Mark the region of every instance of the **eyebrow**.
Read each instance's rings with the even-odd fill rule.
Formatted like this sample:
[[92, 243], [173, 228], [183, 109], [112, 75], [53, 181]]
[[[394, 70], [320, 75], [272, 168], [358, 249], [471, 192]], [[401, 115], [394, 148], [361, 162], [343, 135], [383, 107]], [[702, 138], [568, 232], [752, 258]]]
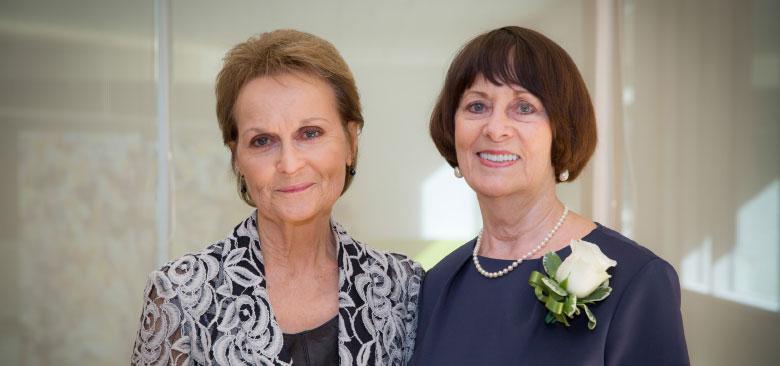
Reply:
[[[329, 120], [327, 118], [315, 116], [314, 117], [310, 117], [306, 118], [303, 119], [298, 122], [298, 126], [300, 127], [306, 124], [316, 121], [321, 121], [328, 122]], [[256, 127], [252, 127], [245, 130], [240, 133], [242, 135], [246, 135], [252, 133], [252, 132], [257, 133], [262, 133], [267, 132], [262, 129]]]
[[519, 89], [512, 88], [512, 91], [513, 89], [515, 95], [522, 94], [532, 94], [533, 96], [533, 93], [522, 87], [518, 87]]
[[488, 95], [487, 93], [477, 90], [466, 90], [463, 94], [464, 97], [470, 94], [474, 94], [481, 97], [487, 97]]
[[[476, 94], [477, 96], [484, 97], [488, 97], [488, 93], [478, 90], [469, 89], [469, 90], [464, 91], [463, 96], [465, 96], [469, 94]], [[515, 96], [524, 94], [528, 94], [532, 95], [534, 94], [530, 92], [524, 88], [520, 87], [518, 87], [519, 89], [512, 88], [510, 87], [513, 91]]]
[[329, 122], [329, 120], [327, 118], [315, 116], [313, 117], [305, 118], [299, 122], [299, 125], [301, 125], [315, 121], [319, 120], [320, 121]]

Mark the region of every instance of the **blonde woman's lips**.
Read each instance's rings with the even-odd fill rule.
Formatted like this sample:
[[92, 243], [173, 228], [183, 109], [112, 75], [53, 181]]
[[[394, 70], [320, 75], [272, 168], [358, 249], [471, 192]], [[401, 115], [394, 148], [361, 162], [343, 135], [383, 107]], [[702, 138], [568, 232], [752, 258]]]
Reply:
[[280, 192], [285, 193], [295, 193], [304, 191], [314, 185], [314, 183], [301, 183], [303, 184], [299, 184], [283, 187], [277, 190]]
[[505, 167], [510, 166], [514, 164], [520, 159], [518, 155], [508, 151], [502, 150], [485, 150], [477, 153], [480, 163], [486, 166], [491, 167]]

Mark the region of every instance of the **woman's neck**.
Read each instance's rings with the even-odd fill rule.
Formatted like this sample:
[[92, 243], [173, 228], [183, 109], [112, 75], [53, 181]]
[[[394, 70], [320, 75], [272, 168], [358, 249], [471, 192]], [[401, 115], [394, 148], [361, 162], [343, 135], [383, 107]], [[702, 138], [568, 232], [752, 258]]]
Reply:
[[538, 192], [519, 192], [510, 196], [498, 197], [492, 197], [478, 196], [479, 203], [483, 221], [483, 232], [481, 240], [481, 249], [479, 254], [488, 257], [503, 259], [517, 259], [526, 254], [540, 243], [555, 225], [563, 212], [565, 206], [557, 199], [554, 187]]
[[318, 270], [335, 262], [337, 251], [334, 238], [330, 227], [330, 218], [326, 216], [316, 217], [308, 221], [297, 223], [291, 223], [264, 217], [258, 214], [258, 233], [261, 244], [264, 261], [267, 266], [284, 267], [288, 273], [304, 273]]

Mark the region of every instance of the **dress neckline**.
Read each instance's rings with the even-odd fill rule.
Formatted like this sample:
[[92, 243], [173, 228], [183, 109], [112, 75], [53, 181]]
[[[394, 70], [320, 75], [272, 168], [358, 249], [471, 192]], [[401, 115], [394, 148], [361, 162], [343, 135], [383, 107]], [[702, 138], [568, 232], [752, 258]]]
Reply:
[[337, 314], [332, 318], [316, 327], [299, 332], [295, 333], [283, 333], [284, 336], [291, 337], [297, 337], [309, 335], [313, 333], [318, 333], [323, 330], [328, 329], [333, 326], [336, 326], [338, 321], [339, 315]]
[[[592, 237], [599, 231], [603, 229], [603, 225], [599, 223], [594, 221], [597, 226], [579, 240], [583, 240], [592, 242]], [[481, 256], [480, 254], [478, 257], [480, 261], [489, 261], [495, 263], [510, 263], [516, 261], [513, 259], [503, 259]], [[563, 258], [563, 255], [571, 251], [570, 245], [567, 245], [554, 252], [560, 257]], [[523, 262], [542, 261], [543, 255], [541, 257], [528, 259], [523, 260]], [[475, 243], [471, 246], [473, 250], [473, 246], [477, 244]]]

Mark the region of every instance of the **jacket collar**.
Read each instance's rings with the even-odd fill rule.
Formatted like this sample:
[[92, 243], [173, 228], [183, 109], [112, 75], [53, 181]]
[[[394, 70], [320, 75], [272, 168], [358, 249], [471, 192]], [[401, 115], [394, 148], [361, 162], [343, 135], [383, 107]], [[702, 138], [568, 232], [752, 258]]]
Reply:
[[[368, 261], [379, 259], [375, 254], [353, 239], [341, 225], [331, 218], [330, 227], [337, 246], [337, 260], [339, 271], [339, 304], [338, 319], [339, 329], [338, 340], [340, 361], [340, 365], [350, 365], [360, 357], [358, 348], [349, 347], [345, 344], [352, 342], [356, 332], [354, 328], [354, 318], [357, 310], [366, 306], [365, 299], [358, 295], [355, 283], [355, 276], [363, 272], [361, 265]], [[276, 337], [282, 337], [281, 329], [271, 308], [266, 287], [264, 263], [259, 236], [257, 229], [257, 209], [251, 215], [237, 226], [232, 235], [235, 239], [244, 236], [249, 237], [251, 249], [244, 252], [244, 257], [249, 260], [254, 256], [262, 279], [258, 286], [263, 288], [255, 293], [262, 299], [261, 304], [267, 304], [271, 327], [275, 329]], [[275, 364], [280, 361], [281, 354], [274, 355]], [[281, 348], [276, 351], [281, 352]]]

